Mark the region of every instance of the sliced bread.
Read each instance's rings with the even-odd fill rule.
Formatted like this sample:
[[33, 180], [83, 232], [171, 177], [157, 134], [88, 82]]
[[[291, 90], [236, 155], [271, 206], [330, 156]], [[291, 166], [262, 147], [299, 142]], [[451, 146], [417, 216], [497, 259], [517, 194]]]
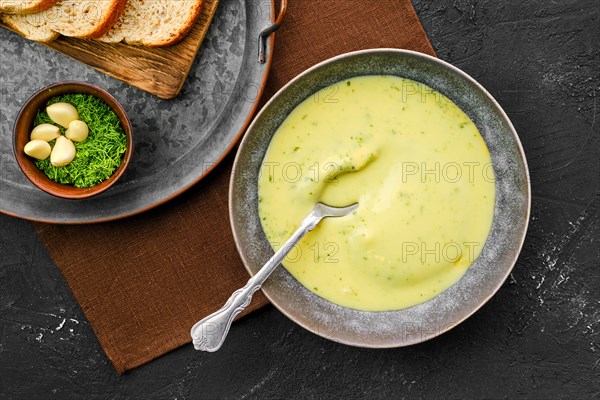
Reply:
[[123, 13], [127, 0], [63, 0], [59, 3], [58, 17], [49, 23], [51, 28], [62, 35], [86, 39], [97, 38], [101, 37], [109, 31]]
[[129, 0], [121, 17], [109, 32], [98, 40], [105, 42], [112, 43], [123, 42], [130, 44], [156, 47], [173, 45], [183, 39], [192, 27], [201, 11], [203, 0]]
[[60, 34], [67, 36], [88, 39], [101, 37], [112, 27], [121, 15], [125, 7], [126, 0], [58, 0], [53, 6], [46, 10], [35, 14], [17, 15], [2, 14], [2, 19], [5, 23], [29, 39], [40, 41], [50, 41], [54, 39]]
[[0, 14], [0, 20], [17, 32], [28, 39], [40, 42], [50, 42], [58, 38], [60, 35], [49, 27], [46, 20], [39, 18], [32, 18], [35, 14], [22, 15]]
[[25, 14], [36, 13], [41, 12], [51, 7], [58, 0], [0, 0], [0, 13], [15, 14]]

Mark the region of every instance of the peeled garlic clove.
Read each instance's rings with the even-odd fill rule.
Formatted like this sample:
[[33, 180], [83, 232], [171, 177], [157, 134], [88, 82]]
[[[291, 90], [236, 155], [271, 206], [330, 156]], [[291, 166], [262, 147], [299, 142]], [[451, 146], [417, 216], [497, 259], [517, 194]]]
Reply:
[[48, 142], [41, 140], [37, 139], [31, 141], [26, 144], [24, 148], [24, 152], [29, 156], [35, 158], [39, 160], [43, 160], [47, 158], [51, 153], [51, 148]]
[[71, 121], [80, 119], [76, 108], [72, 105], [68, 103], [62, 102], [60, 103], [56, 103], [51, 105], [46, 108], [46, 111], [51, 120], [67, 129]]
[[85, 122], [78, 120], [74, 120], [69, 123], [69, 126], [65, 133], [65, 136], [73, 141], [79, 142], [83, 141], [88, 137], [89, 131], [87, 124]]
[[69, 164], [75, 158], [76, 152], [75, 146], [71, 140], [63, 136], [59, 136], [57, 139], [53, 149], [52, 150], [50, 157], [51, 164], [56, 167], [61, 167]]
[[44, 124], [37, 125], [32, 131], [30, 136], [30, 140], [41, 140], [49, 142], [55, 139], [60, 136], [60, 131], [58, 127], [54, 125], [46, 123], [42, 123]]

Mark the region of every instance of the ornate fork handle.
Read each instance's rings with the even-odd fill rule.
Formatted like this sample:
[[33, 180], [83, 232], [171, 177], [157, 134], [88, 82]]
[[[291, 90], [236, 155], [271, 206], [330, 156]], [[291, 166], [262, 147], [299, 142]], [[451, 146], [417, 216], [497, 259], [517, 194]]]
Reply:
[[191, 332], [195, 349], [210, 352], [217, 351], [222, 345], [228, 333], [234, 318], [250, 304], [253, 295], [298, 242], [325, 217], [342, 217], [351, 213], [358, 207], [358, 203], [342, 208], [328, 206], [322, 203], [317, 203], [312, 211], [302, 222], [300, 226], [290, 238], [248, 282], [244, 287], [235, 291], [226, 303], [221, 309], [198, 322], [192, 327]]
[[231, 325], [235, 317], [245, 309], [250, 303], [253, 295], [262, 285], [268, 277], [306, 233], [313, 229], [321, 220], [324, 216], [322, 213], [313, 211], [303, 221], [301, 225], [291, 237], [248, 282], [244, 287], [235, 291], [223, 307], [219, 310], [196, 323], [191, 330], [191, 335], [193, 339], [193, 343], [196, 350], [211, 352], [217, 351], [222, 345], [229, 331]]
[[193, 344], [196, 350], [211, 352], [217, 351], [223, 343], [227, 335], [231, 325], [236, 316], [242, 312], [250, 303], [253, 295], [260, 287], [259, 285], [251, 285], [250, 280], [247, 285], [242, 288], [235, 291], [226, 303], [221, 309], [195, 324], [192, 329]]

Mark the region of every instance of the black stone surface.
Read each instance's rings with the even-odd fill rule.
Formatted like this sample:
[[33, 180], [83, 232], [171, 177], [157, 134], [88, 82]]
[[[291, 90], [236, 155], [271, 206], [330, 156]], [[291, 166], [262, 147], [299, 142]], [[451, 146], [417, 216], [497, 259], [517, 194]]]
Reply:
[[[415, 7], [439, 56], [463, 69], [484, 85], [507, 111], [521, 137], [529, 161], [533, 192], [533, 204], [530, 228], [522, 254], [509, 280], [479, 312], [456, 328], [434, 340], [411, 347], [383, 351], [353, 348], [327, 341], [296, 326], [270, 306], [236, 323], [224, 347], [216, 354], [200, 354], [187, 345], [121, 377], [109, 363], [74, 298], [28, 222], [0, 215], [0, 399], [129, 399], [258, 398], [262, 399], [457, 398], [587, 399], [600, 398], [600, 282], [599, 225], [600, 194], [598, 100], [600, 89], [600, 4], [597, 0], [521, 1], [414, 0]], [[376, 6], [369, 1], [361, 6]]]

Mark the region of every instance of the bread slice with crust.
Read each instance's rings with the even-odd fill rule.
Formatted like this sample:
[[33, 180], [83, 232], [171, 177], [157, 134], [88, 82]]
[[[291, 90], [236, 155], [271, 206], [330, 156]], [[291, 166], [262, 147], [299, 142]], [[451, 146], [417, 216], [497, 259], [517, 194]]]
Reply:
[[57, 0], [0, 0], [0, 13], [13, 14], [25, 14], [36, 13], [41, 12], [49, 8], [56, 3]]
[[1, 18], [9, 26], [27, 38], [34, 40], [45, 42], [53, 40], [60, 34], [67, 36], [85, 39], [99, 38], [108, 32], [122, 14], [127, 0], [58, 0], [53, 6], [46, 10], [35, 14], [13, 15], [3, 14]]
[[99, 38], [106, 34], [117, 21], [123, 12], [126, 5], [127, 0], [61, 0], [59, 4], [58, 15], [50, 23], [51, 28], [55, 31], [65, 36], [87, 39]]
[[192, 27], [201, 11], [203, 0], [129, 0], [121, 17], [109, 32], [98, 40], [111, 43], [124, 42], [130, 44], [156, 47], [173, 45], [183, 39]]
[[40, 13], [35, 14], [20, 15], [6, 14], [0, 14], [0, 20], [10, 27], [12, 29], [26, 38], [32, 40], [40, 42], [50, 42], [58, 38], [60, 35], [49, 27], [46, 19], [38, 17]]

